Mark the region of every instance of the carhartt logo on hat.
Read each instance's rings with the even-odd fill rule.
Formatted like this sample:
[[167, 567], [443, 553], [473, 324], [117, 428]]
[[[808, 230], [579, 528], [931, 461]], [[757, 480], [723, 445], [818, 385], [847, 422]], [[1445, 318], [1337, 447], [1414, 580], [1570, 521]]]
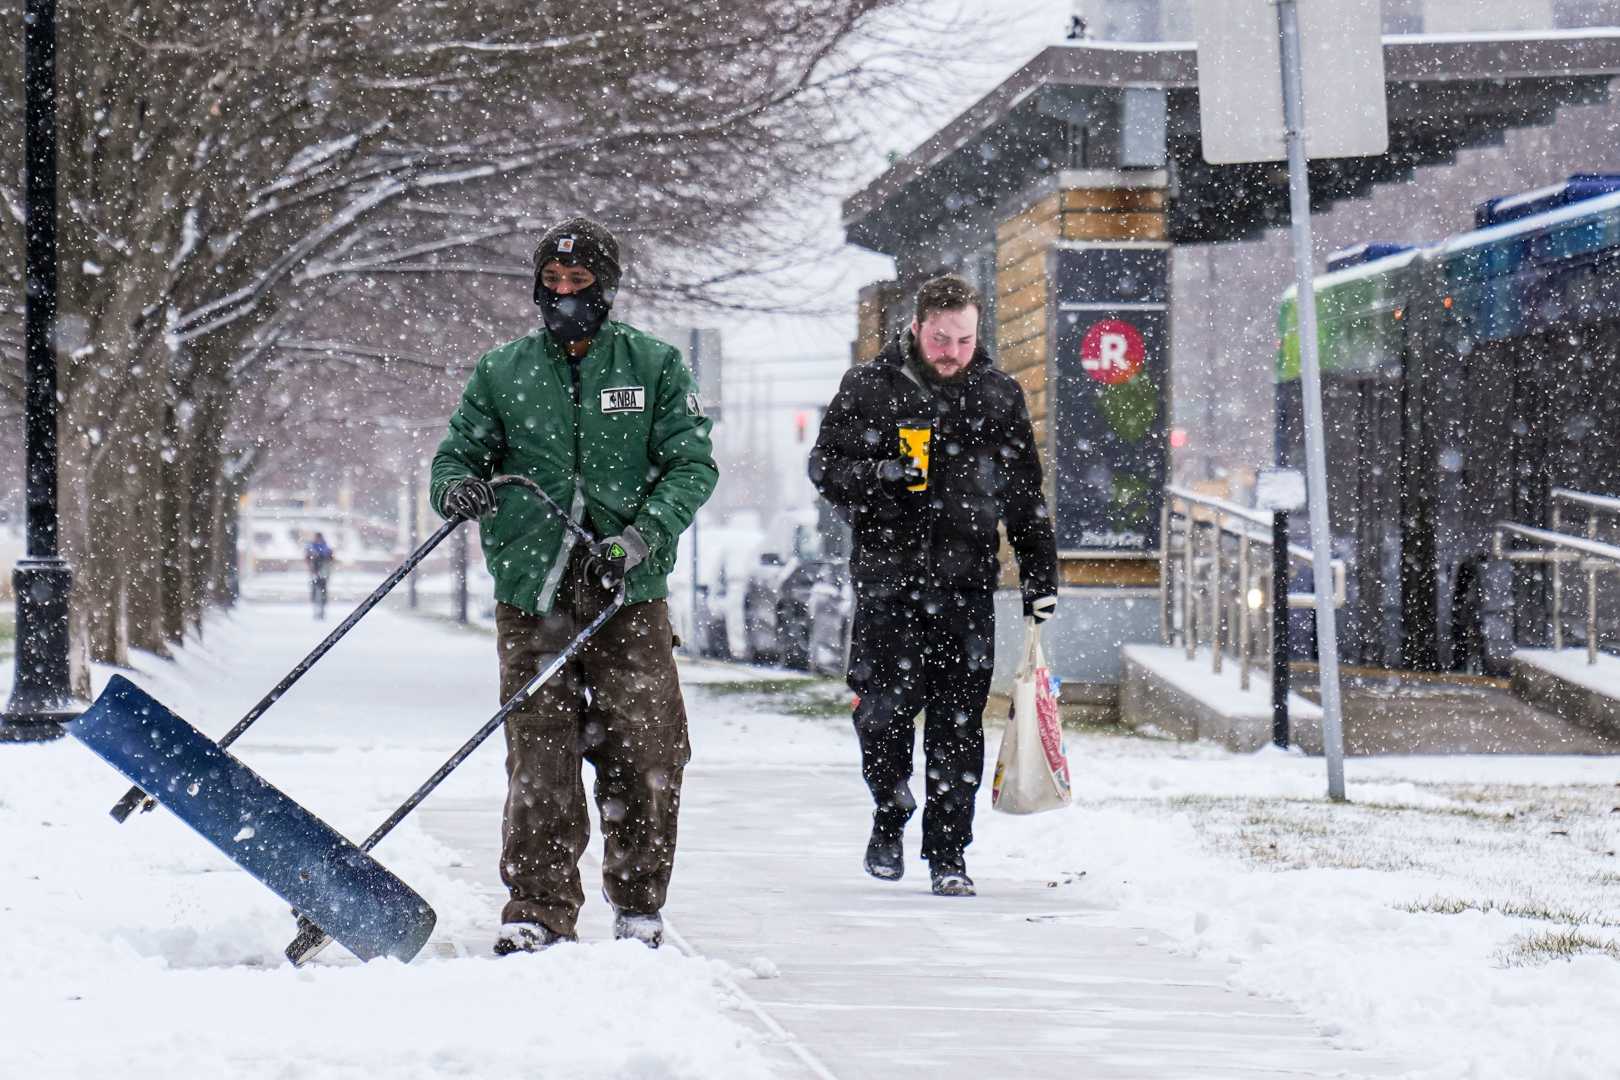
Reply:
[[540, 302], [544, 291], [540, 277], [545, 264], [555, 258], [570, 267], [579, 266], [596, 275], [609, 303], [618, 287], [621, 274], [618, 244], [610, 231], [600, 224], [583, 217], [574, 217], [561, 222], [547, 230], [540, 240], [534, 254], [535, 279], [533, 293], [536, 303]]

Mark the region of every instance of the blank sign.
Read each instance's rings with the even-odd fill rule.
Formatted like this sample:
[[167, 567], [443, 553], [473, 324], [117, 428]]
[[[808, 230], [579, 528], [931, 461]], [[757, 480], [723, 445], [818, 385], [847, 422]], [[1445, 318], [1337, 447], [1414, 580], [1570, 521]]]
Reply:
[[[1285, 159], [1278, 15], [1275, 0], [1198, 0], [1194, 7], [1197, 48], [1203, 156], [1212, 165]], [[1388, 141], [1379, 0], [1298, 0], [1304, 92], [1306, 151], [1311, 158], [1377, 155], [1387, 151]]]

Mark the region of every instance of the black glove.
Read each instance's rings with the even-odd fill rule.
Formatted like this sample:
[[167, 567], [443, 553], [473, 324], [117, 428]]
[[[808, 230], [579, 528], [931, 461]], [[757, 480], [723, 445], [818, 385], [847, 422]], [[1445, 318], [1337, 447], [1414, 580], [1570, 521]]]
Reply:
[[869, 477], [892, 494], [898, 494], [906, 491], [909, 487], [924, 483], [926, 475], [909, 457], [871, 461], [862, 463]]
[[649, 551], [648, 545], [635, 527], [630, 525], [621, 534], [599, 541], [591, 547], [584, 571], [588, 579], [610, 592], [617, 592], [627, 574], [645, 559]]
[[495, 491], [489, 482], [481, 478], [470, 476], [454, 481], [445, 491], [442, 502], [447, 517], [474, 520], [494, 511], [497, 507]]
[[1052, 618], [1055, 613], [1057, 605], [1057, 598], [1055, 594], [1048, 593], [1043, 595], [1026, 596], [1023, 601], [1023, 613], [1026, 618], [1033, 618], [1038, 625]]

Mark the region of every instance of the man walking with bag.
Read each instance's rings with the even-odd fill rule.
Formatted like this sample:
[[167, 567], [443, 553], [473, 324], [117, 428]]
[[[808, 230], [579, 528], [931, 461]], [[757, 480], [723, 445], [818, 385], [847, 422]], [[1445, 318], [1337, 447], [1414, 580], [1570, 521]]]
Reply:
[[[672, 873], [682, 772], [690, 756], [686, 716], [677, 678], [666, 593], [678, 539], [718, 480], [709, 435], [690, 374], [676, 348], [608, 317], [620, 279], [619, 247], [607, 228], [577, 217], [545, 233], [535, 253], [534, 295], [544, 326], [481, 357], [432, 463], [431, 502], [444, 517], [480, 519], [485, 562], [494, 577], [502, 699], [511, 698], [624, 590], [625, 606], [588, 641], [573, 660], [506, 721], [508, 792], [503, 823], [501, 873], [510, 892], [495, 953], [534, 951], [573, 938], [584, 896], [577, 864], [590, 838], [581, 763], [591, 761], [604, 836], [603, 889], [615, 912], [614, 935], [657, 947], [662, 939], [661, 909]], [[498, 502], [489, 478], [512, 473], [535, 481], [580, 524], [604, 539], [586, 551], [551, 509], [517, 487], [504, 489]]]
[[978, 339], [979, 296], [963, 279], [947, 275], [927, 282], [919, 291], [912, 326], [870, 363], [848, 371], [824, 418], [809, 466], [811, 480], [854, 528], [851, 572], [857, 597], [847, 681], [859, 698], [854, 720], [875, 812], [864, 868], [880, 880], [898, 880], [904, 873], [902, 832], [917, 805], [910, 788], [917, 713], [924, 712], [924, 805], [922, 855], [929, 862], [933, 892], [946, 897], [975, 894], [963, 855], [972, 838], [974, 799], [984, 772], [983, 713], [989, 691], [995, 644], [994, 591], [999, 573], [999, 523], [1003, 523], [1019, 567], [1025, 614], [1041, 622], [1052, 616], [1057, 602], [1055, 537], [1043, 496], [1041, 467], [1022, 390], [1014, 379], [994, 368]]

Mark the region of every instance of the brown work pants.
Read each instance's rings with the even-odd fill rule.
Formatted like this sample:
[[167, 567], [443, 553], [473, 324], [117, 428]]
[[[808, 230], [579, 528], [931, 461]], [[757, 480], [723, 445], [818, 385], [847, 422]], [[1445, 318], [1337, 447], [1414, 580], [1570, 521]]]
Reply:
[[[508, 792], [503, 825], [502, 878], [510, 893], [502, 921], [539, 922], [558, 934], [573, 935], [584, 896], [577, 864], [591, 837], [581, 766], [588, 760], [595, 770], [595, 795], [604, 834], [603, 883], [607, 899], [620, 910], [655, 913], [663, 906], [672, 870], [682, 772], [690, 756], [686, 717], [673, 655], [673, 637], [666, 601], [656, 600], [625, 607], [600, 628], [576, 656], [506, 721]], [[540, 617], [503, 603], [496, 608], [503, 700], [514, 694], [562, 650], [609, 602], [605, 592], [582, 582], [577, 558], [560, 588], [553, 613]]]

